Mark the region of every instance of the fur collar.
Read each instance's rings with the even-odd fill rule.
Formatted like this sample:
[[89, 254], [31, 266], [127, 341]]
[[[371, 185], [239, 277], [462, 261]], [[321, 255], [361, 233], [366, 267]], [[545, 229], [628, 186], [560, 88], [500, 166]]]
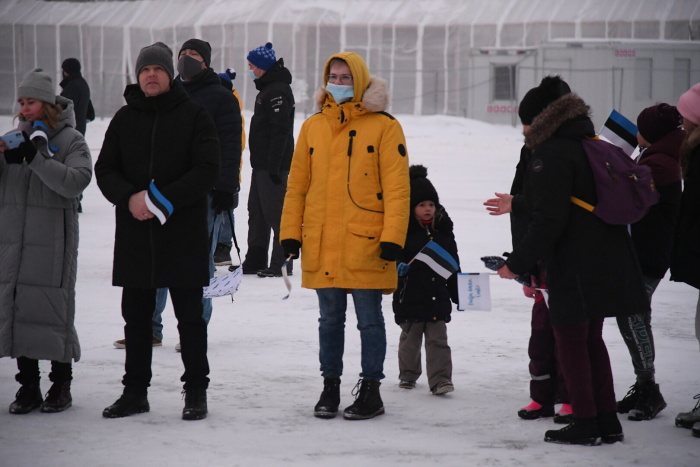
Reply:
[[570, 93], [556, 100], [546, 107], [533, 121], [525, 138], [525, 144], [530, 149], [534, 149], [550, 138], [562, 124], [571, 119], [582, 116], [590, 117], [591, 111], [589, 106], [576, 94]]
[[[388, 108], [389, 98], [387, 87], [387, 81], [381, 78], [375, 77], [371, 77], [369, 86], [366, 88], [362, 97], [362, 102], [368, 112], [379, 112], [384, 111]], [[313, 99], [316, 111], [320, 111], [329, 96], [324, 87], [320, 87], [314, 94]]]

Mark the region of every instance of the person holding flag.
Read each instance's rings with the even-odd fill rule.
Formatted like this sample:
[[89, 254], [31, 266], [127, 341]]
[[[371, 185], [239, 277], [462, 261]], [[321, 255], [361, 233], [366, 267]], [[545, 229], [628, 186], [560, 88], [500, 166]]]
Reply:
[[427, 169], [421, 165], [412, 165], [409, 170], [411, 189], [410, 204], [411, 216], [404, 248], [399, 255], [397, 270], [399, 277], [399, 288], [394, 292], [392, 304], [396, 322], [401, 328], [398, 353], [400, 388], [413, 389], [422, 372], [421, 363], [421, 345], [425, 335], [426, 365], [429, 387], [432, 394], [443, 395], [453, 391], [451, 350], [447, 340], [446, 324], [451, 320], [451, 301], [458, 304], [457, 277], [456, 273], [459, 269], [458, 251], [453, 230], [453, 222], [439, 201], [438, 194], [427, 176]]

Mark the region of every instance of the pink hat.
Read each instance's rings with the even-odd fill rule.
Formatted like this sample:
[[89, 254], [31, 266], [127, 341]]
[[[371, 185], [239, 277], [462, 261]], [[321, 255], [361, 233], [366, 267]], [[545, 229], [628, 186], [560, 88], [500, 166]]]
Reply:
[[686, 92], [680, 96], [677, 106], [678, 111], [683, 117], [697, 125], [700, 125], [700, 83], [697, 83]]

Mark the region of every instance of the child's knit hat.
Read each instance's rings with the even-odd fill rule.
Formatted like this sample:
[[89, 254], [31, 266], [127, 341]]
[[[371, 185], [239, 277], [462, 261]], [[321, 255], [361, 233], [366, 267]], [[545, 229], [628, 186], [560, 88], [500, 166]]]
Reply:
[[427, 168], [422, 165], [413, 165], [409, 167], [410, 185], [411, 190], [410, 199], [410, 204], [411, 212], [420, 203], [424, 201], [432, 201], [437, 205], [439, 205], [439, 198], [436, 190], [431, 182], [427, 178]]

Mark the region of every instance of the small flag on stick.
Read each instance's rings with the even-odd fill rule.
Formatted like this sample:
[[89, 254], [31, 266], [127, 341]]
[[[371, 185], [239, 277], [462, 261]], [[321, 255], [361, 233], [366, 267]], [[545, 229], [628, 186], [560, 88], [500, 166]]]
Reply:
[[411, 262], [415, 260], [421, 261], [428, 265], [430, 268], [445, 279], [447, 279], [453, 274], [459, 270], [459, 265], [452, 255], [438, 244], [431, 240], [424, 246]]
[[630, 157], [638, 145], [636, 136], [638, 131], [635, 124], [613, 109], [610, 115], [601, 129], [599, 135], [620, 148]]

